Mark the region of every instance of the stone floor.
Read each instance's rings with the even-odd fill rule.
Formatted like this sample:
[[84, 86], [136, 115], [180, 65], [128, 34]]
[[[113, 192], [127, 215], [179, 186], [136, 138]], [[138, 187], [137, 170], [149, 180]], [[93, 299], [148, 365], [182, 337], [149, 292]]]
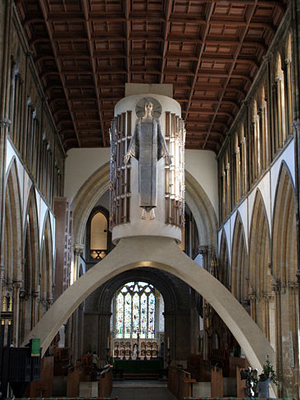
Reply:
[[166, 382], [157, 381], [153, 380], [149, 381], [135, 380], [127, 380], [118, 382], [118, 381], [113, 382], [113, 388], [111, 397], [118, 396], [119, 400], [176, 400], [176, 397], [168, 390]]

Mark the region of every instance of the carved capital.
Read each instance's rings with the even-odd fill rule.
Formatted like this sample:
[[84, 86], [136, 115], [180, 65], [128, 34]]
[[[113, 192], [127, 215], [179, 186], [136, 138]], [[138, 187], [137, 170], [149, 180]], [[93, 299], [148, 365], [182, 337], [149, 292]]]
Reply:
[[209, 246], [207, 245], [202, 245], [198, 247], [198, 253], [202, 255], [207, 255], [209, 251]]
[[74, 252], [77, 257], [81, 256], [83, 254], [84, 246], [85, 248], [84, 244], [75, 244], [74, 247]]
[[248, 307], [250, 304], [250, 297], [249, 299], [245, 298], [241, 301], [241, 303], [244, 307]]
[[25, 291], [27, 290], [21, 289], [19, 293], [19, 297], [22, 301], [23, 300], [27, 301], [29, 298], [29, 296], [27, 292]]
[[253, 292], [249, 294], [249, 297], [250, 301], [253, 301], [257, 299], [258, 297], [256, 292]]
[[38, 290], [36, 290], [32, 292], [32, 296], [35, 298], [39, 298], [40, 294], [40, 291]]
[[287, 57], [285, 60], [286, 65], [287, 64], [291, 64], [292, 62], [292, 58], [291, 57]]
[[0, 128], [3, 127], [9, 127], [12, 123], [13, 122], [9, 119], [4, 117], [0, 117]]
[[14, 281], [13, 284], [13, 288], [18, 289], [20, 289], [22, 286], [22, 281]]
[[47, 304], [49, 307], [53, 304], [54, 300], [53, 298], [47, 298], [46, 303], [47, 301]]
[[271, 288], [272, 286], [272, 291], [274, 292], [278, 292], [276, 293], [280, 292], [281, 288], [281, 282], [277, 281], [278, 282], [272, 283]]
[[272, 301], [274, 298], [274, 293], [264, 292], [263, 294], [263, 298], [268, 301]]
[[0, 277], [1, 283], [4, 279], [4, 277], [5, 267], [3, 265], [0, 265]]
[[29, 50], [26, 52], [26, 57], [29, 57], [27, 58], [32, 57], [34, 56], [34, 52]]
[[20, 73], [19, 72], [16, 76], [18, 80], [20, 85], [22, 85], [24, 83], [24, 79], [22, 77]]
[[293, 292], [296, 292], [298, 289], [298, 283], [296, 282], [290, 282], [292, 281], [288, 282], [288, 289]]
[[267, 55], [265, 55], [262, 57], [263, 61], [267, 62], [271, 61], [271, 53]]
[[296, 132], [297, 133], [299, 132], [300, 126], [300, 120], [296, 120], [292, 122], [291, 125]]

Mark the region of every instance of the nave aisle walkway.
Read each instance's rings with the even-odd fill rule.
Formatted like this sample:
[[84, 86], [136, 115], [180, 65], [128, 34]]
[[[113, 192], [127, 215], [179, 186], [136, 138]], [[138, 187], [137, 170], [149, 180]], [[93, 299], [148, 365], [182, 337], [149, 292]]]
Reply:
[[154, 381], [132, 380], [127, 380], [122, 382], [114, 381], [113, 384], [113, 388], [111, 396], [112, 397], [118, 396], [119, 400], [176, 400], [176, 397], [168, 390], [167, 386], [167, 382]]

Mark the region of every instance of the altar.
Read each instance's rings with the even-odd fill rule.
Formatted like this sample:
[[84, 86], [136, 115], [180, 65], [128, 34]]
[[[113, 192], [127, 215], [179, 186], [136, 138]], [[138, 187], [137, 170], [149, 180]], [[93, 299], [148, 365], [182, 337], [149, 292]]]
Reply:
[[119, 376], [121, 380], [122, 379], [127, 377], [131, 377], [135, 376], [149, 378], [163, 378], [164, 366], [163, 358], [149, 359], [151, 360], [143, 359], [144, 360], [138, 359], [133, 360], [119, 359], [114, 359], [113, 366], [113, 377], [116, 378]]

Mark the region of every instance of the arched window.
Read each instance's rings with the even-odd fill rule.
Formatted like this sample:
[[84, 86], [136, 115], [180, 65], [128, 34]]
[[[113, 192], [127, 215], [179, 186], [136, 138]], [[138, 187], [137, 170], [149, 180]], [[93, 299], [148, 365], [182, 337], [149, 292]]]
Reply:
[[108, 231], [108, 221], [106, 215], [102, 211], [98, 211], [91, 217], [90, 228], [90, 254], [93, 259], [99, 260], [105, 257], [107, 253], [108, 245], [107, 241]]
[[158, 291], [152, 285], [145, 282], [128, 282], [116, 294], [114, 300], [114, 307], [115, 313], [114, 334], [115, 338], [149, 338], [149, 339], [157, 337], [159, 326], [160, 307], [158, 303], [163, 302], [162, 297]]

